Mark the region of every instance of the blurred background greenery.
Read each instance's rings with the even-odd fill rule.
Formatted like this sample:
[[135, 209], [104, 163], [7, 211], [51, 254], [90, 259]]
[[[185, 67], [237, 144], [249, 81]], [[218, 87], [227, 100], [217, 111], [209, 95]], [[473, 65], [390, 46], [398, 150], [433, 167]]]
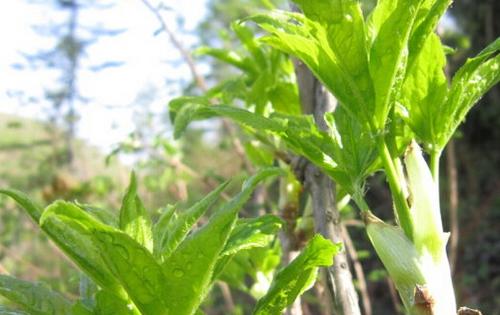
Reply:
[[[58, 72], [58, 77], [48, 83], [44, 95], [45, 113], [36, 119], [13, 115], [0, 106], [0, 144], [0, 186], [23, 190], [44, 204], [59, 198], [72, 199], [117, 210], [131, 169], [135, 169], [141, 179], [141, 193], [148, 208], [153, 211], [169, 203], [190, 204], [212, 189], [222, 179], [235, 178], [234, 193], [238, 184], [258, 163], [259, 157], [253, 157], [251, 167], [242, 155], [251, 153], [251, 144], [245, 142], [245, 133], [234, 126], [228, 129], [218, 121], [198, 124], [179, 141], [172, 140], [165, 95], [201, 94], [200, 82], [176, 75], [175, 71], [164, 75], [163, 92], [140, 81], [133, 81], [138, 90], [132, 126], [119, 142], [103, 148], [83, 139], [78, 132], [82, 96], [78, 87], [83, 57], [92, 60], [93, 54], [87, 48], [101, 36], [118, 37], [133, 31], [134, 24], [122, 29], [106, 29], [106, 25], [94, 24], [83, 12], [87, 9], [105, 9], [111, 16], [116, 9], [113, 2], [65, 0], [37, 1], [20, 0], [39, 7], [48, 6], [54, 13], [54, 19], [47, 18], [48, 29], [36, 36], [51, 37], [53, 44], [48, 53], [21, 52], [24, 66], [48, 67]], [[456, 247], [450, 248], [457, 297], [460, 304], [481, 309], [484, 314], [500, 314], [500, 169], [500, 89], [497, 85], [473, 110], [448, 149], [441, 170], [443, 210], [445, 229], [457, 232]], [[24, 279], [42, 281], [69, 296], [77, 295], [80, 276], [76, 270], [32, 223], [10, 200], [0, 197], [0, 272], [6, 272]], [[158, 32], [157, 39], [171, 51], [189, 53], [201, 45], [243, 50], [230, 27], [231, 22], [260, 10], [273, 7], [288, 8], [285, 0], [205, 0], [204, 16], [196, 21], [197, 27], [186, 30], [183, 26], [191, 17], [189, 12], [176, 11], [167, 0], [158, 12], [167, 12], [168, 25], [174, 25], [169, 38]], [[470, 56], [500, 35], [500, 2], [493, 0], [460, 0], [453, 4], [440, 32], [444, 42], [455, 50], [449, 57], [451, 73]], [[374, 254], [355, 212], [345, 211], [346, 223], [368, 282], [367, 292], [372, 302], [373, 314], [397, 314], [401, 308], [379, 260]], [[207, 314], [247, 314], [254, 295], [244, 287], [259, 277], [255, 271], [245, 273], [241, 268], [251, 268], [243, 262], [233, 265], [226, 278], [231, 287], [229, 293], [222, 286], [214, 291], [204, 306]], [[238, 73], [227, 65], [206, 57], [200, 57], [191, 62], [202, 72], [198, 74], [208, 86]], [[375, 177], [370, 180], [370, 203], [379, 205], [375, 212], [390, 215], [391, 202], [382, 178]], [[278, 212], [273, 193], [278, 187], [269, 187], [266, 195], [258, 194], [242, 213]], [[256, 252], [253, 264], [265, 271], [276, 267], [279, 249], [273, 247], [264, 252]], [[303, 298], [304, 309], [312, 314], [322, 314], [314, 289]], [[159, 2], [138, 1], [153, 24], [160, 28], [162, 22], [146, 7], [149, 2], [157, 9]], [[102, 64], [102, 68], [127, 66], [127, 61], [111, 59]], [[41, 101], [27, 98], [19, 106], [40, 106]], [[152, 105], [156, 97], [164, 100], [160, 111]], [[170, 61], [177, 68], [185, 60], [180, 56]], [[234, 145], [235, 136], [243, 140], [243, 148]], [[183, 42], [184, 36], [190, 36], [189, 45]], [[84, 26], [88, 33], [84, 36], [79, 28]], [[8, 4], [2, 4], [4, 12], [8, 11]], [[29, 80], [47, 80], [35, 76]], [[93, 76], [101, 76], [100, 68]], [[3, 76], [0, 81], [10, 80]], [[99, 103], [92, 106], [107, 106]]]

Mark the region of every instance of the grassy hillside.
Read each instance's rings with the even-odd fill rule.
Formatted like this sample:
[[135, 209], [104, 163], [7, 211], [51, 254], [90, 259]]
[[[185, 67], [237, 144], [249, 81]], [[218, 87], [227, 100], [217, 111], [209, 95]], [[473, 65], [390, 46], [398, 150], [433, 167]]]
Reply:
[[110, 177], [121, 186], [125, 182], [128, 175], [126, 168], [116, 162], [109, 166], [105, 166], [105, 153], [104, 153], [80, 140], [75, 140], [75, 167], [70, 174], [60, 174], [68, 172], [60, 171], [60, 162], [57, 157], [63, 146], [61, 133], [57, 131], [50, 131], [46, 123], [10, 115], [0, 114], [0, 186], [7, 186], [29, 191], [37, 190], [51, 184], [56, 176], [63, 176], [72, 181], [82, 182], [91, 180], [97, 176], [102, 177]]
[[[46, 123], [10, 115], [0, 114], [0, 187], [9, 187], [24, 191], [43, 205], [57, 198], [74, 199], [116, 209], [128, 179], [129, 170], [115, 161], [112, 165], [106, 167], [104, 153], [80, 140], [75, 140], [75, 153], [74, 170], [70, 172], [61, 168], [55, 153], [63, 147], [55, 138], [60, 138], [60, 132], [50, 132]], [[76, 293], [79, 276], [66, 259], [60, 259], [62, 256], [33, 223], [10, 199], [0, 196], [0, 273], [6, 272], [28, 279], [44, 280], [56, 288]]]

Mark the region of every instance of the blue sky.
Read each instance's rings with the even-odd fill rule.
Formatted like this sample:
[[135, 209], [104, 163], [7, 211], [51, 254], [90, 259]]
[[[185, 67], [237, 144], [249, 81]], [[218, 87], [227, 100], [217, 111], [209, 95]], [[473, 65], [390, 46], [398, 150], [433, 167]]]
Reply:
[[[116, 0], [114, 8], [103, 10], [86, 10], [81, 12], [80, 19], [81, 23], [88, 26], [97, 25], [112, 29], [126, 29], [125, 33], [112, 37], [103, 37], [87, 49], [78, 78], [78, 87], [82, 95], [90, 100], [87, 104], [79, 104], [78, 109], [81, 116], [78, 126], [78, 135], [106, 151], [110, 151], [113, 145], [124, 139], [134, 126], [133, 119], [141, 110], [141, 106], [149, 106], [157, 113], [161, 113], [172, 96], [180, 93], [178, 80], [190, 80], [189, 72], [186, 65], [173, 66], [171, 62], [180, 61], [179, 54], [170, 43], [165, 34], [153, 35], [160, 25], [153, 15], [144, 5], [141, 0]], [[52, 47], [52, 41], [37, 34], [33, 29], [37, 25], [45, 25], [51, 22], [63, 21], [65, 17], [51, 9], [48, 4], [31, 4], [25, 0], [1, 0], [0, 5], [0, 37], [2, 41], [0, 52], [0, 112], [41, 119], [45, 117], [42, 105], [32, 103], [25, 97], [20, 98], [11, 95], [13, 91], [23, 90], [27, 95], [42, 99], [44, 88], [49, 87], [56, 77], [52, 71], [23, 69], [19, 70], [11, 65], [27, 63], [20, 53], [34, 53], [41, 49]], [[196, 45], [196, 37], [189, 34], [206, 13], [206, 0], [168, 0], [162, 2], [173, 10], [164, 12], [164, 16], [170, 28], [176, 32], [179, 39], [187, 46]], [[122, 66], [103, 70], [99, 72], [91, 72], [88, 68], [110, 60], [125, 62]], [[154, 93], [150, 102], [139, 102], [140, 96]], [[180, 16], [184, 21], [183, 30], [178, 30], [176, 21]]]

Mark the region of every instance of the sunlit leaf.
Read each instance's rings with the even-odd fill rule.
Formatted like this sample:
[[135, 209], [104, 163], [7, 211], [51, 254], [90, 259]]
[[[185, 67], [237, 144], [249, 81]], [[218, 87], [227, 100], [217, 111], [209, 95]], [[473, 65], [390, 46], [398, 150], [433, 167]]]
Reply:
[[252, 192], [258, 183], [266, 178], [280, 174], [281, 170], [274, 168], [268, 168], [260, 171], [243, 183], [242, 191], [228, 202], [220, 207], [210, 219], [208, 223], [185, 239], [165, 262], [163, 266], [166, 276], [166, 282], [168, 286], [167, 295], [176, 297], [168, 305], [174, 310], [176, 315], [185, 315], [192, 314], [198, 307], [208, 292], [212, 282], [214, 269], [220, 254], [224, 249], [237, 219], [238, 212], [250, 197]]
[[259, 300], [254, 310], [253, 314], [263, 315], [270, 314], [268, 315], [280, 314], [287, 306], [292, 304], [296, 298], [311, 286], [314, 282], [317, 275], [318, 267], [323, 266], [329, 266], [333, 264], [333, 257], [339, 252], [341, 245], [339, 244], [335, 245], [318, 234], [312, 238], [299, 255], [291, 263], [276, 274], [269, 290], [266, 295]]
[[284, 222], [283, 220], [273, 215], [265, 215], [257, 218], [247, 219], [240, 219], [233, 230], [224, 249], [221, 254], [222, 256], [235, 254], [236, 252], [247, 249], [257, 247], [262, 247], [268, 245], [269, 243], [274, 237], [278, 231], [283, 226]]
[[102, 208], [87, 204], [81, 204], [77, 202], [76, 203], [77, 205], [84, 210], [91, 214], [97, 219], [103, 223], [114, 227], [118, 227], [119, 221], [118, 223], [118, 219], [116, 215], [110, 211], [103, 208]]
[[[87, 228], [79, 224], [68, 225], [59, 218], [45, 213], [40, 220], [40, 225], [42, 229], [72, 261], [94, 281], [100, 286], [114, 292], [120, 296], [126, 295], [121, 285], [115, 278], [103, 260], [100, 255], [100, 248], [93, 242], [90, 233]], [[76, 206], [58, 201], [47, 208], [63, 208], [73, 209], [75, 213], [82, 213], [86, 216], [92, 216]], [[44, 219], [47, 215], [51, 218]]]
[[403, 82], [408, 56], [408, 43], [413, 26], [419, 7], [422, 2], [421, 0], [383, 0], [379, 2], [371, 16], [370, 31], [373, 37], [373, 43], [370, 50], [370, 73], [373, 81], [375, 92], [375, 123], [378, 128], [384, 128], [390, 109], [395, 103], [397, 95]]
[[5, 275], [0, 275], [0, 294], [6, 298], [22, 307], [23, 309], [31, 314], [38, 315], [54, 315], [52, 314], [62, 315], [69, 314], [71, 307], [71, 303], [66, 298], [43, 285], [38, 283], [33, 283], [17, 279], [13, 277]]
[[438, 142], [439, 147], [443, 148], [449, 140], [458, 126], [464, 119], [466, 115], [469, 111], [479, 100], [486, 92], [500, 81], [500, 54], [497, 53], [500, 51], [500, 38], [498, 38], [475, 57], [469, 59], [454, 75], [447, 100], [440, 114], [438, 125], [442, 128], [443, 132]]
[[424, 143], [426, 150], [430, 151], [434, 149], [442, 132], [439, 117], [443, 109], [442, 105], [446, 97], [447, 91], [447, 82], [444, 70], [446, 61], [441, 43], [438, 36], [434, 34], [429, 36], [413, 65], [409, 70], [405, 79], [400, 96], [399, 101], [403, 107], [401, 115], [420, 141]]
[[373, 107], [373, 87], [368, 72], [367, 55], [364, 36], [364, 24], [359, 4], [352, 1], [337, 1], [331, 6], [335, 6], [336, 11], [324, 11], [328, 12], [335, 12], [335, 23], [329, 24], [330, 19], [323, 20], [325, 14], [321, 15], [320, 21], [312, 20], [317, 18], [317, 12], [305, 2], [306, 16], [299, 14], [275, 10], [270, 13], [256, 15], [249, 18], [270, 34], [261, 40], [274, 47], [295, 56], [304, 62], [315, 75], [335, 96], [344, 107], [362, 123], [368, 125], [372, 118], [370, 111]]
[[168, 314], [168, 310], [164, 304], [167, 300], [165, 285], [166, 281], [161, 268], [147, 249], [123, 232], [103, 224], [87, 213], [71, 203], [57, 202], [48, 207], [41, 219], [42, 228], [53, 230], [57, 228], [61, 231], [69, 231], [81, 240], [91, 244], [98, 249], [98, 257], [105, 263], [113, 278], [119, 282], [143, 314]]
[[156, 257], [159, 257], [166, 241], [168, 240], [168, 235], [169, 233], [168, 226], [170, 222], [170, 219], [176, 215], [175, 213], [176, 209], [174, 205], [169, 205], [162, 209], [162, 213], [153, 227], [153, 238], [154, 248], [153, 252]]
[[153, 248], [152, 226], [151, 219], [141, 200], [137, 194], [137, 184], [135, 174], [131, 173], [130, 184], [122, 202], [122, 206], [120, 212], [120, 218], [119, 223], [120, 229], [124, 231], [142, 245], [152, 252]]
[[160, 253], [163, 259], [168, 258], [175, 250], [180, 243], [181, 243], [197, 221], [215, 202], [219, 197], [222, 192], [227, 186], [229, 182], [225, 182], [207, 195], [201, 200], [185, 211], [170, 219], [170, 220], [164, 231], [166, 235], [162, 238], [162, 242], [160, 245]]
[[27, 195], [20, 191], [12, 189], [0, 189], [0, 193], [8, 196], [15, 200], [29, 215], [34, 221], [38, 224], [40, 217], [43, 212], [43, 208], [30, 199]]
[[127, 301], [118, 298], [114, 295], [104, 290], [100, 290], [95, 296], [96, 302], [96, 306], [95, 313], [102, 315], [112, 315], [116, 314], [131, 315], [140, 315], [141, 313], [134, 308], [130, 308]]

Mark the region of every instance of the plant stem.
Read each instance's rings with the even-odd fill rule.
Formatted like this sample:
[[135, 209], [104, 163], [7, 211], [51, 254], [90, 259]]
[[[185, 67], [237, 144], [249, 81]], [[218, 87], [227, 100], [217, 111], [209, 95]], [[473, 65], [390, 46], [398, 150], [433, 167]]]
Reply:
[[355, 193], [352, 197], [352, 199], [354, 202], [362, 212], [369, 211], [370, 209], [368, 205], [363, 197], [361, 193]]
[[439, 187], [439, 162], [441, 154], [441, 151], [432, 151], [430, 155], [430, 167], [431, 171], [436, 187]]
[[400, 178], [391, 155], [384, 139], [379, 137], [378, 145], [379, 153], [382, 159], [384, 168], [393, 198], [400, 226], [410, 240], [413, 240], [413, 221], [410, 213], [410, 209], [405, 196], [403, 186], [401, 185]]
[[[335, 243], [343, 242], [340, 218], [340, 214], [335, 204], [335, 184], [327, 175], [309, 162], [305, 165], [304, 176], [305, 183], [311, 197], [315, 228], [314, 230]], [[333, 303], [334, 313], [341, 315], [362, 315], [347, 258], [345, 251], [335, 256], [334, 265], [321, 271], [325, 276], [329, 299]], [[336, 103], [333, 97], [314, 76], [304, 64], [294, 60], [294, 64], [302, 107], [304, 114], [313, 114], [317, 126], [324, 131], [329, 129], [324, 119], [325, 113], [333, 111]], [[298, 9], [292, 4], [295, 11]]]
[[[305, 181], [311, 196], [315, 227], [315, 232], [320, 234], [336, 243], [344, 243], [340, 218], [340, 214], [336, 208], [334, 196], [335, 189], [335, 185], [329, 177], [312, 164], [308, 163], [305, 172]], [[335, 314], [348, 315], [361, 315], [358, 298], [353, 282], [348, 260], [345, 251], [337, 254], [334, 261], [334, 265], [326, 270], [326, 284], [334, 305]]]

